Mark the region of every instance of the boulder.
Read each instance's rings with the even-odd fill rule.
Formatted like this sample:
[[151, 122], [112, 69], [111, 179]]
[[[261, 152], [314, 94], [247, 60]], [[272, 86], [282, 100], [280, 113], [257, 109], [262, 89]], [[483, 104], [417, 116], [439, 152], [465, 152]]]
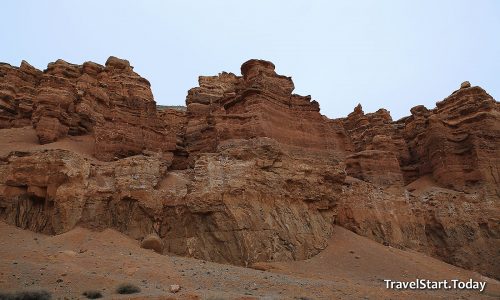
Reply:
[[163, 242], [160, 237], [156, 234], [150, 234], [145, 237], [144, 238], [141, 243], [141, 248], [154, 250], [156, 252], [160, 254], [164, 253], [163, 252]]
[[469, 81], [464, 81], [463, 83], [462, 81], [460, 88], [462, 89], [471, 87], [471, 85]]

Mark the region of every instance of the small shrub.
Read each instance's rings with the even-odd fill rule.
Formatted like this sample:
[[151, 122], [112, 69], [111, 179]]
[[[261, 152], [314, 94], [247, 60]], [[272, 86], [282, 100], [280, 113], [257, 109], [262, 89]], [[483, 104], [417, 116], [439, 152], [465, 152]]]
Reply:
[[138, 293], [141, 291], [140, 288], [135, 285], [128, 283], [124, 284], [119, 285], [116, 291], [119, 294], [129, 294]]
[[85, 291], [82, 295], [88, 298], [89, 299], [95, 299], [102, 298], [102, 293], [100, 291], [90, 290], [89, 291]]
[[45, 291], [21, 291], [23, 292], [19, 292], [8, 294], [4, 294], [0, 293], [0, 300], [48, 300], [52, 299], [51, 295], [49, 292]]

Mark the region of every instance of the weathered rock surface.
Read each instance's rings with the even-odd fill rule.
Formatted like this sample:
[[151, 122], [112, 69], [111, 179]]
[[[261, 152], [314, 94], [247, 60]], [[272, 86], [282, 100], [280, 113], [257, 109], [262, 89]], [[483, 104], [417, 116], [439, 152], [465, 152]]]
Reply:
[[346, 172], [357, 179], [352, 181], [342, 202], [337, 223], [358, 233], [383, 242], [411, 248], [433, 255], [453, 264], [474, 269], [498, 278], [500, 238], [500, 171], [500, 115], [499, 104], [481, 88], [463, 84], [460, 89], [442, 101], [432, 110], [419, 106], [411, 108], [411, 116], [393, 122], [386, 110], [380, 110], [373, 114], [365, 114], [359, 105], [347, 118], [341, 119], [358, 152], [346, 158]]
[[193, 160], [197, 152], [214, 152], [221, 142], [232, 139], [249, 139], [259, 137], [266, 137], [271, 138], [284, 145], [298, 147], [304, 151], [321, 151], [342, 156], [346, 149], [352, 148], [342, 126], [327, 118], [319, 113], [319, 104], [308, 96], [300, 96], [293, 93], [294, 85], [291, 78], [276, 74], [272, 63], [260, 60], [250, 60], [241, 66], [242, 77], [229, 73], [222, 73], [217, 76], [207, 77], [203, 76], [199, 78], [200, 86], [190, 90], [186, 100], [187, 106], [188, 122], [186, 128], [186, 146]]
[[[418, 176], [431, 173], [433, 178], [440, 184], [452, 189], [467, 192], [482, 192], [498, 197], [500, 193], [500, 115], [499, 104], [480, 87], [471, 87], [458, 90], [442, 101], [437, 103], [437, 107], [429, 116], [419, 116], [425, 120], [416, 121], [417, 117], [412, 116], [405, 121], [405, 126], [410, 128], [417, 127], [418, 133], [405, 129], [405, 135], [412, 157], [407, 166], [418, 168]], [[412, 124], [412, 123], [425, 122], [422, 126]]]
[[[78, 225], [101, 229], [109, 227], [116, 228], [135, 238], [142, 238], [156, 229], [165, 242], [165, 249], [170, 252], [223, 262], [246, 264], [256, 261], [306, 259], [324, 249], [333, 225], [332, 207], [335, 201], [327, 196], [339, 193], [344, 176], [342, 170], [328, 161], [317, 161], [313, 156], [293, 160], [271, 139], [236, 140], [221, 147], [218, 153], [207, 153], [199, 156], [193, 169], [167, 172], [159, 156], [152, 157], [136, 156], [108, 163], [93, 163], [66, 150], [51, 150], [28, 153], [11, 153], [0, 166], [2, 189], [1, 193], [0, 216], [21, 227], [50, 234], [62, 233]], [[323, 164], [323, 169], [314, 170], [310, 164]]]
[[498, 278], [498, 269], [500, 265], [498, 259], [498, 250], [500, 246], [498, 198], [491, 198], [475, 193], [466, 193], [439, 187], [429, 176], [420, 179], [405, 189], [385, 188], [362, 181], [350, 178], [343, 190], [343, 196], [338, 203], [338, 210], [337, 223], [361, 235], [366, 236], [381, 243], [395, 247], [413, 249], [441, 259], [449, 263], [469, 269], [477, 270], [486, 275]]
[[157, 109], [148, 82], [134, 72], [128, 61], [111, 57], [104, 66], [88, 62], [78, 66], [58, 60], [42, 72], [24, 62], [19, 69], [3, 63], [0, 67], [0, 130], [31, 125], [36, 131], [40, 143], [50, 143], [74, 135], [90, 135], [96, 140], [93, 158], [63, 149], [14, 151], [0, 158], [0, 218], [20, 227], [49, 234], [63, 233], [78, 225], [96, 229], [115, 228], [140, 241], [155, 231], [162, 240], [162, 251], [227, 263], [246, 265], [262, 262], [307, 259], [325, 248], [336, 224], [385, 244], [421, 251], [456, 265], [499, 278], [500, 218], [499, 190], [500, 136], [499, 104], [481, 88], [465, 84], [431, 110], [419, 105], [411, 109], [411, 116], [394, 122], [387, 110], [364, 114], [360, 104], [347, 118], [331, 120], [319, 114], [319, 104], [310, 97], [293, 94], [294, 85], [290, 77], [278, 75], [272, 62], [252, 59], [241, 66], [242, 76], [229, 73], [199, 77], [199, 86], [187, 92], [187, 110]]
[[[379, 167], [364, 163], [365, 168], [360, 167], [352, 168], [353, 176], [362, 180], [371, 181], [361, 176], [374, 169], [387, 175], [395, 172], [393, 160], [396, 157], [406, 185], [425, 175], [431, 175], [441, 185], [455, 190], [466, 191], [474, 191], [483, 190], [492, 195], [500, 195], [499, 165], [500, 165], [500, 123], [499, 104], [480, 87], [463, 86], [438, 104], [435, 109], [429, 110], [421, 105], [411, 109], [411, 116], [393, 122], [388, 112], [382, 109], [372, 114], [364, 114], [360, 105], [346, 118], [342, 122], [355, 147], [356, 152], [363, 153], [367, 150], [377, 150], [393, 153], [393, 158], [390, 154], [378, 155]], [[351, 165], [361, 165], [368, 155], [364, 154], [350, 159]], [[385, 180], [390, 183], [395, 180]]]
[[20, 127], [25, 126], [30, 124], [33, 110], [33, 100], [36, 94], [36, 88], [42, 76], [42, 72], [36, 69], [23, 60], [19, 68], [16, 68], [4, 63], [0, 63], [0, 128]]
[[69, 135], [79, 135], [92, 134], [95, 138], [95, 158], [108, 161], [142, 153], [144, 151], [152, 151], [161, 153], [170, 161], [176, 148], [176, 134], [166, 129], [166, 122], [158, 115], [149, 82], [134, 72], [128, 61], [111, 56], [104, 66], [89, 61], [81, 65], [74, 65], [61, 60], [52, 63], [42, 72], [23, 62], [19, 68], [4, 64], [0, 65], [0, 128], [6, 128], [24, 126], [31, 123], [36, 130], [40, 143], [50, 143]]

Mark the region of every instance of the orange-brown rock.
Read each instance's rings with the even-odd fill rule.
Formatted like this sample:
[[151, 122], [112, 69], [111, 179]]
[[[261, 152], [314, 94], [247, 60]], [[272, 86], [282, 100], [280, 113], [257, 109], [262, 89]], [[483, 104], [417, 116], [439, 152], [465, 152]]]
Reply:
[[[96, 229], [115, 228], [140, 241], [153, 231], [163, 240], [164, 252], [241, 265], [258, 265], [263, 262], [307, 259], [325, 249], [334, 226], [339, 225], [388, 245], [420, 251], [457, 265], [499, 278], [500, 218], [499, 191], [500, 137], [499, 104], [482, 89], [465, 84], [433, 109], [417, 106], [411, 109], [411, 116], [395, 121], [385, 109], [365, 114], [360, 104], [347, 118], [331, 120], [319, 113], [319, 104], [310, 97], [293, 94], [294, 86], [291, 78], [277, 74], [272, 63], [261, 60], [250, 60], [241, 66], [241, 76], [223, 72], [216, 76], [200, 76], [198, 87], [189, 90], [186, 100], [187, 110], [157, 109], [148, 82], [133, 71], [128, 61], [111, 57], [104, 66], [89, 62], [80, 66], [58, 60], [42, 72], [24, 63], [18, 68], [0, 64], [0, 126], [4, 132], [31, 124], [41, 142], [54, 147], [18, 148], [0, 158], [0, 218], [20, 227], [50, 234], [62, 233], [78, 225]], [[91, 156], [71, 147], [58, 147], [59, 143], [73, 143], [71, 136], [90, 135], [96, 143]]]
[[217, 76], [199, 78], [200, 87], [194, 88], [189, 91], [186, 101], [187, 105], [188, 121], [186, 129], [186, 146], [191, 155], [200, 152], [214, 152], [219, 144], [223, 141], [233, 139], [246, 139], [260, 137], [269, 137], [284, 145], [299, 147], [308, 151], [321, 151], [342, 156], [346, 150], [350, 150], [351, 146], [347, 141], [347, 137], [342, 126], [332, 126], [332, 121], [319, 113], [319, 104], [308, 96], [300, 96], [292, 93], [295, 88], [291, 78], [276, 74], [273, 63], [260, 60], [251, 60], [241, 65], [242, 77], [229, 73], [222, 73]]
[[[136, 156], [109, 163], [95, 163], [66, 150], [54, 150], [30, 152], [14, 152], [4, 159], [0, 167], [1, 178], [0, 217], [17, 226], [50, 234], [62, 233], [77, 225], [99, 228], [114, 227], [139, 240], [156, 228], [165, 243], [165, 249], [170, 252], [223, 262], [247, 264], [259, 261], [303, 259], [311, 257], [325, 247], [333, 225], [333, 200], [326, 195], [338, 195], [344, 175], [335, 163], [312, 156], [293, 159], [274, 140], [262, 138], [249, 140], [236, 140], [222, 145], [218, 152], [200, 155], [193, 169], [167, 172], [161, 156]], [[321, 170], [310, 167], [317, 164], [324, 166]], [[33, 194], [33, 188], [40, 190]]]
[[7, 64], [0, 63], [0, 128], [22, 127], [31, 124], [31, 117], [33, 110], [33, 100], [36, 94], [36, 87], [39, 81], [42, 76], [42, 72], [36, 69], [23, 60], [19, 68], [13, 67]]
[[[410, 116], [394, 122], [385, 110], [365, 115], [359, 105], [346, 119], [341, 119], [358, 152], [346, 158], [346, 173], [359, 180], [352, 180], [340, 206], [337, 222], [354, 231], [382, 242], [414, 249], [436, 256], [452, 264], [474, 269], [498, 278], [498, 258], [500, 219], [499, 185], [500, 147], [500, 123], [499, 104], [481, 88], [463, 84], [461, 88], [442, 101], [432, 111], [420, 105], [412, 108]], [[404, 188], [394, 189], [404, 183]]]
[[437, 103], [437, 108], [429, 112], [413, 110], [412, 115], [404, 121], [405, 129], [404, 133], [409, 149], [412, 154], [411, 160], [402, 166], [412, 170], [410, 180], [430, 173], [439, 184], [453, 189], [467, 192], [483, 190], [489, 194], [500, 196], [500, 169], [500, 126], [499, 104], [480, 87], [465, 87], [458, 90], [442, 101]]
[[42, 144], [53, 142], [68, 135], [79, 135], [92, 134], [95, 138], [95, 158], [107, 161], [139, 154], [146, 150], [161, 153], [171, 162], [175, 150], [177, 138], [175, 133], [166, 129], [168, 121], [160, 118], [156, 110], [156, 104], [152, 95], [149, 82], [134, 72], [128, 61], [111, 56], [104, 66], [89, 61], [81, 65], [74, 65], [61, 60], [49, 64], [46, 70], [42, 72], [35, 69], [24, 62], [17, 68], [4, 64], [0, 67], [0, 97], [0, 122], [1, 128], [17, 127], [32, 123]]
[[365, 150], [346, 157], [346, 171], [349, 175], [362, 180], [383, 186], [397, 185], [402, 186], [404, 182], [399, 163], [394, 153], [388, 151], [376, 150]]

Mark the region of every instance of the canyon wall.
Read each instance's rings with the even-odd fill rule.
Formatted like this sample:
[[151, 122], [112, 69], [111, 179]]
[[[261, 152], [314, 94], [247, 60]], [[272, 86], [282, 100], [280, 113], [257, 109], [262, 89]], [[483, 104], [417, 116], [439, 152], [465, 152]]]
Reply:
[[[241, 66], [241, 76], [224, 72], [214, 76], [200, 76], [199, 86], [188, 91], [186, 111], [170, 109], [157, 110], [148, 82], [133, 71], [128, 61], [110, 57], [104, 66], [88, 62], [80, 66], [58, 60], [42, 72], [23, 62], [19, 68], [0, 63], [0, 130], [6, 132], [20, 127], [35, 131], [39, 144], [56, 145], [51, 148], [16, 149], [0, 156], [0, 218], [20, 227], [48, 234], [58, 234], [79, 226], [97, 229], [115, 228], [138, 240], [154, 232], [163, 239], [165, 252], [233, 264], [250, 265], [260, 262], [308, 259], [326, 247], [333, 227], [339, 225], [389, 246], [418, 250], [456, 265], [499, 278], [500, 207], [499, 203], [500, 127], [500, 105], [481, 88], [465, 83], [433, 109], [417, 106], [411, 109], [411, 116], [395, 121], [385, 109], [365, 114], [360, 105], [345, 118], [331, 120], [319, 113], [319, 104], [310, 97], [293, 94], [294, 84], [291, 78], [277, 74], [272, 63], [261, 60], [250, 60]], [[89, 136], [93, 141], [92, 154], [59, 148], [57, 142], [70, 143], [78, 136]]]
[[8, 128], [32, 125], [36, 132], [40, 143], [45, 144], [54, 142], [69, 135], [76, 136], [90, 134], [95, 135], [95, 158], [108, 161], [139, 154], [146, 150], [162, 153], [168, 161], [172, 159], [172, 154], [176, 147], [176, 137], [173, 131], [165, 130], [165, 124], [158, 115], [149, 82], [135, 73], [127, 60], [110, 57], [104, 66], [91, 62], [86, 62], [82, 65], [76, 65], [60, 60], [49, 64], [46, 70], [42, 71], [37, 70], [24, 61], [19, 68], [4, 64], [0, 65], [0, 128]]

